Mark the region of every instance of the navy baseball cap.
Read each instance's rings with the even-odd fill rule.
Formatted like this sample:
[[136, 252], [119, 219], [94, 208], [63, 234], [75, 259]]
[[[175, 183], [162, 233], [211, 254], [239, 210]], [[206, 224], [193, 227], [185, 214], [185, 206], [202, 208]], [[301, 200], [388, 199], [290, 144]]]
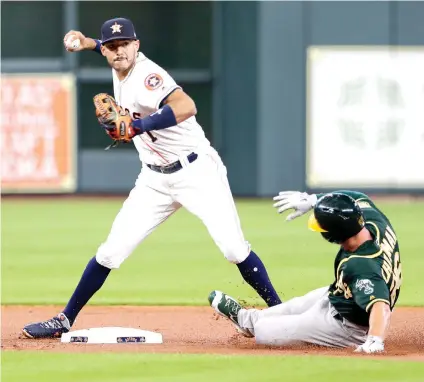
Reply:
[[105, 21], [101, 28], [101, 38], [102, 44], [110, 41], [117, 40], [137, 40], [137, 38], [134, 27], [132, 23], [129, 19], [121, 18], [116, 18]]

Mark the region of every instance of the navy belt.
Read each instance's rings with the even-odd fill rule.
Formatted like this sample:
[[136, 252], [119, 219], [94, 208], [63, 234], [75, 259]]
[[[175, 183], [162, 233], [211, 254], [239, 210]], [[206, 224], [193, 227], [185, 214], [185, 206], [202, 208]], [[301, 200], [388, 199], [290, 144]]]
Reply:
[[[159, 166], [148, 164], [147, 165], [151, 170], [165, 174], [170, 174], [179, 171], [183, 167], [180, 161], [179, 160], [177, 161], [165, 166]], [[192, 153], [187, 156], [187, 159], [189, 163], [193, 162], [198, 158], [198, 154], [192, 152]]]

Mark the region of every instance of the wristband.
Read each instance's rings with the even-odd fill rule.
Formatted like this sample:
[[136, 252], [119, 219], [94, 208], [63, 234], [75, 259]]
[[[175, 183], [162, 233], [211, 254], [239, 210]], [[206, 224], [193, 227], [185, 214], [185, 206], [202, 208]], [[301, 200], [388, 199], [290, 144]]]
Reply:
[[172, 109], [169, 105], [166, 105], [154, 113], [148, 116], [141, 119], [136, 120], [132, 122], [132, 126], [139, 129], [141, 133], [155, 130], [159, 130], [163, 129], [177, 125], [177, 121], [174, 113]]
[[101, 41], [96, 39], [94, 41], [96, 42], [96, 46], [93, 50], [98, 53], [101, 54], [102, 54], [101, 51]]

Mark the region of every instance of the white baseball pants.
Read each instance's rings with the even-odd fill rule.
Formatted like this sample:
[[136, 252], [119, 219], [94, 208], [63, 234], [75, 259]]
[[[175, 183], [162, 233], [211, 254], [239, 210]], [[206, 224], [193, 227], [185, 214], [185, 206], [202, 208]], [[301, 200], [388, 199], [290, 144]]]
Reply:
[[119, 267], [122, 263], [147, 236], [182, 206], [202, 220], [217, 245], [229, 262], [239, 263], [245, 260], [250, 252], [250, 244], [245, 241], [237, 212], [228, 181], [226, 169], [217, 152], [212, 148], [208, 148], [205, 152], [198, 152], [198, 158], [190, 164], [187, 160], [181, 160], [183, 168], [173, 174], [164, 174], [156, 172], [144, 166], [133, 188], [114, 221], [110, 232], [105, 242], [101, 244], [95, 257], [100, 264], [111, 269]]
[[331, 347], [353, 347], [365, 342], [367, 335], [367, 328], [356, 325], [344, 319], [335, 319], [337, 312], [330, 302], [328, 296], [328, 287], [323, 287], [312, 291], [301, 297], [294, 298], [276, 306], [262, 310], [252, 309], [241, 309], [238, 314], [238, 321], [241, 327], [248, 329], [254, 335], [258, 344], [274, 346], [286, 346], [307, 343]]

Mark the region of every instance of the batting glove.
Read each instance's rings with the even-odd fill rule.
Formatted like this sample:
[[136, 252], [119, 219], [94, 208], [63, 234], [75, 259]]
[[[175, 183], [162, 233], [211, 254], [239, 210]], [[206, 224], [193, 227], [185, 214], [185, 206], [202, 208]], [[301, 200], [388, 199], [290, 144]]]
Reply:
[[278, 209], [277, 212], [281, 214], [282, 213], [290, 209], [294, 209], [294, 212], [287, 216], [286, 221], [290, 221], [306, 213], [313, 208], [317, 200], [317, 196], [314, 194], [310, 195], [306, 192], [290, 191], [279, 192], [281, 193], [273, 198], [273, 200], [278, 202], [272, 206]]
[[384, 342], [382, 338], [377, 336], [373, 336], [369, 335], [365, 343], [361, 345], [356, 348], [355, 352], [359, 353], [362, 352], [370, 354], [373, 353], [377, 353], [384, 352]]

